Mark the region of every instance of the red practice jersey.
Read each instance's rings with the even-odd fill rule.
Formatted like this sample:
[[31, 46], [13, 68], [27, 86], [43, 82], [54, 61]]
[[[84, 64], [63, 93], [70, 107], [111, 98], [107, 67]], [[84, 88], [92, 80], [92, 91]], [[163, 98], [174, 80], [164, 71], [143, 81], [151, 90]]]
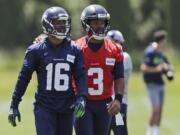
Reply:
[[86, 37], [82, 37], [76, 41], [76, 44], [80, 46], [83, 52], [85, 61], [87, 78], [88, 82], [88, 96], [87, 98], [91, 100], [100, 100], [108, 98], [112, 96], [113, 90], [113, 70], [116, 62], [118, 62], [123, 61], [122, 48], [122, 47], [116, 44], [110, 40], [106, 38], [104, 40], [103, 44], [100, 49], [94, 52], [94, 51], [89, 48], [86, 41]]

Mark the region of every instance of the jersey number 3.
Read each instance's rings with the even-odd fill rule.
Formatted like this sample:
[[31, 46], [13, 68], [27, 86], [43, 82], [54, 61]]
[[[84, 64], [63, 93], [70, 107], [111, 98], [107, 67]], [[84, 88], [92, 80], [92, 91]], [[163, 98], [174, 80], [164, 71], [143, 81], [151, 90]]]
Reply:
[[[55, 68], [54, 72], [55, 70], [54, 77], [54, 85], [53, 85], [55, 90], [58, 91], [66, 91], [68, 89], [69, 85], [69, 76], [66, 74], [61, 73], [61, 70], [68, 71], [70, 70], [70, 68], [69, 64], [65, 63], [57, 63], [56, 65], [55, 63]], [[53, 76], [53, 72], [54, 66], [53, 68], [53, 63], [49, 63], [46, 67], [47, 73], [47, 84], [46, 89], [50, 91], [51, 89], [52, 91]], [[59, 82], [63, 82], [62, 84]]]
[[97, 74], [97, 78], [93, 78], [93, 84], [99, 86], [97, 87], [99, 88], [95, 89], [91, 87], [88, 88], [88, 93], [91, 95], [101, 95], [103, 92], [103, 70], [100, 68], [90, 68], [88, 71], [88, 76], [93, 76], [91, 75]]

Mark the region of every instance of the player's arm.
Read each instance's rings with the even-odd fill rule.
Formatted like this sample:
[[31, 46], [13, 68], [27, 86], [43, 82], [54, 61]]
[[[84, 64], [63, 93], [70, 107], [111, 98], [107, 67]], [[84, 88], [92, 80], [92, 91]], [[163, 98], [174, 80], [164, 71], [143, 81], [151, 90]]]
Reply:
[[78, 50], [78, 52], [76, 56], [75, 61], [74, 76], [73, 74], [75, 81], [75, 82], [77, 89], [77, 96], [75, 104], [74, 113], [77, 118], [79, 118], [83, 116], [85, 112], [85, 108], [87, 92], [88, 91], [87, 84], [86, 74], [84, 60], [83, 54], [81, 50]]
[[169, 81], [172, 81], [174, 78], [174, 69], [173, 64], [172, 66], [168, 59], [165, 55], [163, 55], [163, 59], [164, 65], [163, 64], [164, 68], [165, 69], [163, 69], [166, 76]]
[[85, 67], [84, 59], [82, 51], [79, 49], [76, 56], [75, 61], [75, 67], [73, 72], [74, 74], [75, 83], [77, 88], [77, 97], [85, 97], [86, 99], [87, 93], [87, 81]]
[[119, 62], [117, 63], [116, 64], [114, 70], [114, 86], [115, 100], [109, 104], [107, 108], [109, 113], [112, 115], [115, 115], [120, 112], [120, 105], [122, 102], [122, 100], [124, 92], [124, 69], [123, 62]]
[[141, 66], [141, 71], [144, 73], [159, 73], [163, 71], [163, 69], [164, 65], [162, 64], [160, 64], [154, 67], [150, 66], [145, 63], [142, 63]]
[[21, 100], [21, 99], [25, 92], [29, 82], [31, 79], [32, 74], [35, 68], [35, 52], [29, 48], [30, 49], [27, 49], [23, 64], [17, 80], [16, 84], [12, 97], [12, 99], [10, 107], [9, 118], [8, 116], [9, 122], [13, 125], [11, 126], [16, 126], [16, 117], [18, 117], [19, 122], [20, 120], [20, 113], [18, 109], [19, 104]]
[[168, 64], [170, 63], [163, 62], [162, 63], [154, 67], [150, 66], [149, 65], [145, 63], [141, 64], [141, 71], [144, 73], [165, 73], [165, 75], [166, 75], [168, 80], [170, 81], [174, 79], [174, 75], [172, 65]]
[[165, 70], [173, 70], [173, 66], [168, 59], [164, 54], [162, 54], [163, 62], [164, 62]]
[[121, 105], [124, 92], [124, 70], [123, 57], [122, 50], [119, 50], [117, 53], [116, 60], [113, 73], [114, 77], [114, 86], [115, 100], [110, 103], [107, 107], [108, 111], [111, 115], [115, 115], [120, 112], [120, 107]]
[[[115, 96], [118, 95], [123, 95], [124, 93], [124, 65], [122, 60], [121, 62], [117, 62], [115, 65], [114, 70], [114, 88]], [[120, 102], [123, 100], [119, 100]]]

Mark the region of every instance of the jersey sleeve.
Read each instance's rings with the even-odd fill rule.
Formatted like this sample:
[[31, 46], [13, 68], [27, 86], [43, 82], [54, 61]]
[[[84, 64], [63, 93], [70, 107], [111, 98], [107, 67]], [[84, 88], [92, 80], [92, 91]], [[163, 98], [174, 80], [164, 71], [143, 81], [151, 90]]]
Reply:
[[143, 63], [147, 65], [151, 65], [152, 61], [152, 53], [148, 52], [144, 52]]
[[114, 52], [115, 56], [115, 60], [114, 73], [113, 71], [114, 76], [114, 80], [121, 78], [124, 78], [124, 58], [123, 53], [122, 46], [115, 44], [116, 49], [115, 50]]
[[113, 72], [114, 80], [122, 78], [124, 78], [124, 66], [123, 61], [118, 61], [120, 62], [115, 62], [114, 71]]
[[74, 73], [73, 77], [74, 77], [76, 88], [77, 92], [77, 96], [82, 96], [86, 97], [87, 95], [87, 81], [85, 67], [84, 59], [82, 51], [79, 48], [76, 54], [75, 64]]
[[25, 57], [23, 63], [22, 67], [17, 80], [15, 88], [13, 93], [11, 107], [17, 108], [21, 99], [25, 92], [29, 82], [31, 79], [32, 74], [35, 69], [36, 63], [36, 51], [30, 46], [26, 51]]

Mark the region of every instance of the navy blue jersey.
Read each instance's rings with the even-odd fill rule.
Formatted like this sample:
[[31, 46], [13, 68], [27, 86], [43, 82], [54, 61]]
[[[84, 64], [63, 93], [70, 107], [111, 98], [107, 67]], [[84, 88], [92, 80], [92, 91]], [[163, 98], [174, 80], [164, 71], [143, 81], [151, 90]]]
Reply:
[[[167, 59], [162, 52], [158, 51], [156, 51], [151, 45], [147, 47], [144, 52], [144, 63], [149, 66], [151, 67], [155, 67], [162, 63], [163, 62], [168, 63], [168, 60]], [[154, 83], [160, 84], [164, 84], [163, 77], [162, 79], [163, 72], [161, 73], [144, 73], [144, 78], [145, 82], [149, 83], [153, 82]]]
[[78, 92], [78, 96], [86, 96], [87, 92], [86, 80], [85, 69], [84, 61], [82, 51], [72, 41], [68, 39], [64, 39], [63, 43], [56, 48], [54, 48], [47, 38], [43, 43], [39, 44], [33, 44], [27, 49], [23, 65], [19, 75], [13, 95], [13, 101], [11, 107], [17, 107], [22, 97], [31, 78], [33, 71], [36, 71], [37, 75], [37, 79], [38, 83], [36, 95], [35, 94], [36, 104], [44, 106], [47, 108], [58, 109], [63, 104], [61, 100], [75, 97], [73, 88], [72, 87], [72, 75], [75, 80]]

